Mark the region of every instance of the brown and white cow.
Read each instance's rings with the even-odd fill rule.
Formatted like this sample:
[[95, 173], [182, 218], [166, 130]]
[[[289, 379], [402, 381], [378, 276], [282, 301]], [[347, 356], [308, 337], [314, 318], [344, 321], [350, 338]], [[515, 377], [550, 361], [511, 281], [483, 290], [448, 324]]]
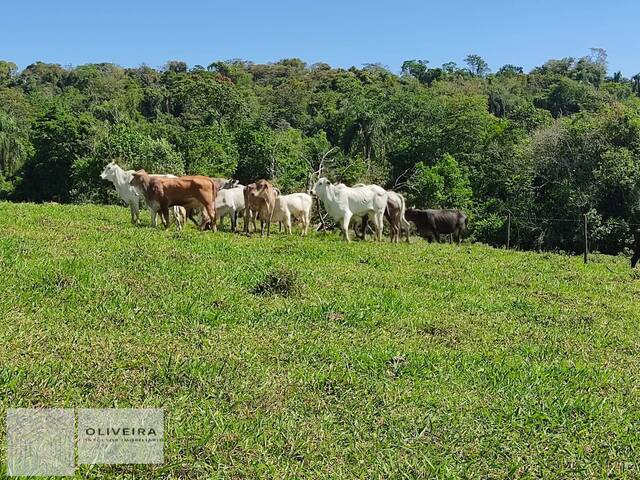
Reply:
[[144, 169], [133, 173], [131, 185], [140, 189], [143, 193], [148, 204], [160, 212], [166, 229], [169, 225], [169, 208], [173, 206], [181, 206], [187, 209], [194, 208], [202, 209], [204, 219], [200, 227], [204, 230], [209, 223], [215, 232], [216, 226], [215, 200], [217, 192], [217, 188], [215, 184], [210, 178], [202, 176], [185, 176], [176, 178], [156, 177], [150, 176]]
[[261, 224], [261, 236], [264, 236], [265, 223], [266, 224], [267, 236], [270, 236], [270, 226], [275, 206], [276, 193], [271, 183], [263, 179], [255, 182], [244, 187], [245, 210], [244, 221], [244, 229], [245, 233], [249, 233], [249, 221], [253, 222], [254, 232], [256, 229], [255, 219], [259, 217]]

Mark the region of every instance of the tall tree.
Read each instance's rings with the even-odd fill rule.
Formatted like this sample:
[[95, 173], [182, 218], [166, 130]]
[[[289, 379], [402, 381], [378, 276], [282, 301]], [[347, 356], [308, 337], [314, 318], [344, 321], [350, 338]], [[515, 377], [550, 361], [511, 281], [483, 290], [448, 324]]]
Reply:
[[465, 62], [468, 66], [470, 70], [473, 74], [477, 76], [482, 77], [486, 76], [490, 71], [488, 63], [480, 56], [476, 54], [470, 54], [465, 58]]

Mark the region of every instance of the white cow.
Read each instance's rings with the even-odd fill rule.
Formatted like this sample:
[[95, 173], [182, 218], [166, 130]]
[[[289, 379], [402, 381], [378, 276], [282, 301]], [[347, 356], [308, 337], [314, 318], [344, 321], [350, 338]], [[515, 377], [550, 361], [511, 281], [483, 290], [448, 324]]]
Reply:
[[311, 217], [312, 197], [305, 193], [294, 193], [287, 195], [279, 195], [276, 197], [275, 206], [272, 218], [272, 222], [284, 222], [288, 234], [291, 234], [291, 218], [293, 217], [302, 222], [303, 230], [302, 236], [306, 236]]
[[[390, 238], [392, 243], [398, 243], [401, 238], [403, 230], [406, 232], [406, 241], [409, 242], [410, 229], [410, 225], [405, 216], [406, 207], [404, 198], [401, 194], [387, 189], [387, 206], [385, 216], [389, 222], [390, 226]], [[384, 189], [376, 185], [367, 185], [361, 183], [354, 185], [354, 188], [371, 188], [378, 192]], [[366, 223], [362, 227], [362, 237], [365, 238], [366, 234]]]
[[349, 232], [349, 225], [353, 217], [361, 217], [367, 214], [372, 218], [376, 232], [376, 238], [380, 241], [382, 237], [383, 220], [387, 202], [387, 192], [380, 187], [368, 186], [353, 188], [341, 184], [337, 185], [332, 185], [327, 178], [319, 178], [311, 191], [319, 197], [328, 213], [335, 221], [340, 223], [346, 241], [350, 243]]
[[222, 226], [225, 215], [229, 215], [231, 219], [232, 231], [237, 232], [237, 220], [238, 214], [244, 212], [245, 207], [244, 192], [244, 185], [241, 185], [236, 182], [236, 186], [232, 188], [218, 190], [215, 202], [216, 215], [219, 219], [220, 227]]
[[[113, 161], [106, 165], [100, 176], [103, 180], [109, 180], [114, 186], [119, 196], [129, 207], [131, 211], [131, 217], [132, 223], [139, 224], [139, 209], [140, 201], [144, 198], [143, 194], [130, 184], [134, 170], [124, 170]], [[170, 213], [175, 220], [177, 229], [180, 230], [184, 226], [186, 219], [186, 212], [184, 208], [177, 206], [170, 208]], [[158, 211], [147, 205], [151, 218], [151, 223], [154, 228], [157, 224], [157, 219]], [[150, 175], [162, 177], [177, 178], [173, 175]]]

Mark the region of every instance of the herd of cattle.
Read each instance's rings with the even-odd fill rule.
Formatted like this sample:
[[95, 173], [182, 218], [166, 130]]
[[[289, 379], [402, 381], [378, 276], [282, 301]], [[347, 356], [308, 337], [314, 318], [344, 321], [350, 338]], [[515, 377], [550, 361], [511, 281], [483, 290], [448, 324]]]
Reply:
[[257, 232], [256, 219], [261, 223], [260, 234], [269, 236], [272, 222], [284, 223], [287, 233], [291, 233], [293, 219], [301, 223], [303, 236], [307, 233], [310, 223], [314, 195], [319, 199], [329, 215], [341, 229], [345, 240], [350, 242], [349, 229], [352, 222], [359, 223], [360, 238], [364, 238], [370, 221], [373, 225], [374, 237], [381, 241], [385, 217], [390, 225], [390, 237], [392, 242], [399, 242], [403, 234], [409, 239], [410, 221], [414, 223], [418, 234], [430, 241], [439, 240], [442, 233], [459, 243], [467, 226], [467, 216], [458, 210], [424, 210], [406, 207], [404, 198], [396, 192], [388, 191], [377, 185], [360, 184], [349, 187], [343, 184], [333, 184], [326, 178], [319, 178], [309, 193], [297, 193], [283, 195], [266, 180], [259, 180], [246, 186], [240, 185], [238, 181], [200, 176], [182, 176], [150, 174], [143, 170], [136, 171], [123, 169], [113, 161], [105, 167], [100, 177], [112, 183], [121, 199], [130, 207], [132, 223], [139, 223], [140, 202], [143, 198], [150, 212], [152, 225], [156, 226], [159, 213], [166, 229], [173, 221], [180, 230], [189, 218], [203, 229], [216, 230], [218, 222], [222, 225], [225, 216], [231, 216], [231, 230], [237, 232], [237, 219], [241, 214], [244, 218], [244, 232], [249, 233], [251, 224]]

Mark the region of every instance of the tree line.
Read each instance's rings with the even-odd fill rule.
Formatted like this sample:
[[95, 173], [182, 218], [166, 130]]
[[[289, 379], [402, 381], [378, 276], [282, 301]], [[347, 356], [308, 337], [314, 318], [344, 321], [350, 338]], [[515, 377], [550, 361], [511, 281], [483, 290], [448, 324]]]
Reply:
[[0, 200], [109, 203], [117, 201], [110, 187], [98, 177], [106, 162], [114, 159], [125, 168], [144, 168], [151, 172], [232, 177], [246, 183], [262, 177], [270, 180], [285, 193], [306, 190], [310, 176], [324, 158], [324, 170], [333, 181], [374, 183], [403, 192], [410, 206], [463, 208], [469, 214], [475, 240], [493, 244], [504, 244], [507, 214], [511, 213], [511, 242], [520, 248], [582, 251], [580, 224], [555, 220], [588, 216], [592, 249], [617, 254], [631, 243], [633, 224], [640, 224], [640, 74], [628, 79], [619, 72], [608, 75], [606, 51], [594, 48], [583, 58], [552, 59], [528, 72], [515, 65], [506, 65], [493, 72], [481, 56], [469, 55], [461, 66], [452, 61], [437, 67], [422, 59], [405, 61], [398, 75], [375, 63], [343, 70], [323, 63], [308, 65], [298, 59], [287, 59], [265, 65], [242, 60], [216, 61], [205, 67], [172, 60], [162, 68], [122, 68], [109, 62], [69, 67], [37, 62], [19, 71], [11, 61], [0, 61]]

